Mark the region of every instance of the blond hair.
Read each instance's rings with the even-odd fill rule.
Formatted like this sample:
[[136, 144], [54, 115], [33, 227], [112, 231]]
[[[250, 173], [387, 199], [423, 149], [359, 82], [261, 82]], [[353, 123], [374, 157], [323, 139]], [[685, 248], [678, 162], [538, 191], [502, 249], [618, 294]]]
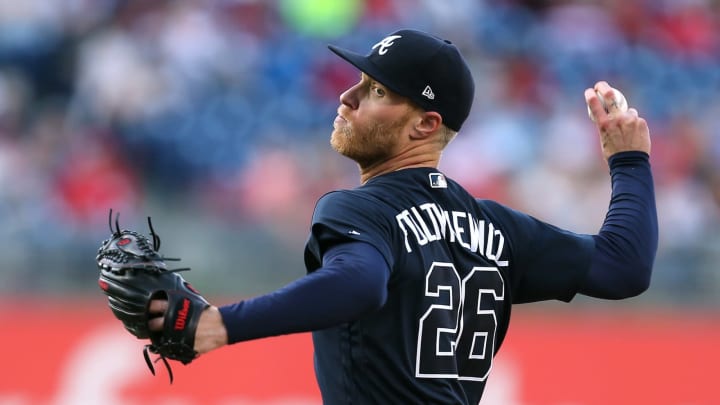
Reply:
[[438, 138], [442, 148], [444, 148], [454, 139], [458, 132], [448, 128], [444, 123], [439, 130], [439, 138]]

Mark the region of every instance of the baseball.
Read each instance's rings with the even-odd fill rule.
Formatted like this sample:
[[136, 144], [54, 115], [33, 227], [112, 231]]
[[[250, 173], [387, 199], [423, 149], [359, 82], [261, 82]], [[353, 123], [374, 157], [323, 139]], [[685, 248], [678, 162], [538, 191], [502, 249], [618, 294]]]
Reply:
[[[614, 96], [614, 100], [618, 107], [620, 111], [625, 112], [628, 110], [628, 104], [626, 99], [622, 92], [614, 88], [613, 87]], [[606, 112], [608, 112], [608, 108], [609, 104], [600, 93], [596, 91], [596, 93], [602, 104]], [[588, 115], [592, 121], [596, 121], [590, 109], [589, 104], [587, 108]]]

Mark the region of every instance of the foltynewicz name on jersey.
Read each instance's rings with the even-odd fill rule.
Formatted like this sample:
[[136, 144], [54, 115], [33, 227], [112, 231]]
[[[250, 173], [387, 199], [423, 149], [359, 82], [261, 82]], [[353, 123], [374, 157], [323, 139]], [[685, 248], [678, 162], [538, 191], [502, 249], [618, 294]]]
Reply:
[[476, 220], [471, 213], [458, 211], [446, 211], [434, 203], [426, 203], [419, 206], [415, 206], [405, 210], [396, 215], [396, 222], [405, 235], [405, 246], [408, 253], [412, 252], [412, 248], [408, 239], [412, 234], [420, 246], [440, 240], [447, 240], [452, 243], [457, 243], [469, 250], [477, 253], [493, 261], [499, 266], [504, 267], [508, 266], [508, 260], [500, 261], [504, 245], [504, 235], [491, 222], [483, 220]]

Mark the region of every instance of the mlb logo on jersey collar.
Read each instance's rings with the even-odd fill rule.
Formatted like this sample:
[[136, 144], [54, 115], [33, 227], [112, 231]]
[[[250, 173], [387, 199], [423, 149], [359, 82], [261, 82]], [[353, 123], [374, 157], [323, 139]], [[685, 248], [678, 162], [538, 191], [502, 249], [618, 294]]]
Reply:
[[430, 186], [433, 188], [447, 188], [447, 183], [444, 175], [440, 173], [430, 173], [429, 176], [430, 182]]

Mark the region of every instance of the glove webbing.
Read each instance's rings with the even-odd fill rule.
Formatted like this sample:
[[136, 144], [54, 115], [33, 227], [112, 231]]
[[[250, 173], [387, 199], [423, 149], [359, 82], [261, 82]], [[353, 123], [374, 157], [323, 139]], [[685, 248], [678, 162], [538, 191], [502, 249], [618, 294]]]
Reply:
[[[153, 243], [152, 249], [144, 238], [136, 238], [138, 247], [142, 250], [146, 257], [156, 256], [161, 246], [161, 240], [159, 236], [154, 230], [150, 215], [147, 219]], [[118, 237], [123, 233], [119, 226], [119, 211], [115, 217], [115, 226], [113, 229], [112, 218], [113, 209], [109, 209], [108, 224], [112, 234], [110, 239]], [[115, 262], [125, 262], [129, 261], [129, 257], [125, 253], [119, 252], [104, 252], [107, 256], [112, 258]], [[158, 258], [165, 261], [179, 261], [182, 259], [160, 256]], [[138, 268], [150, 271], [158, 271], [158, 270], [149, 266], [138, 266]], [[190, 268], [177, 268], [179, 269], [167, 270], [170, 271], [183, 271], [190, 270]], [[138, 236], [138, 232], [124, 231], [135, 235]], [[107, 269], [112, 271], [113, 269]]]

